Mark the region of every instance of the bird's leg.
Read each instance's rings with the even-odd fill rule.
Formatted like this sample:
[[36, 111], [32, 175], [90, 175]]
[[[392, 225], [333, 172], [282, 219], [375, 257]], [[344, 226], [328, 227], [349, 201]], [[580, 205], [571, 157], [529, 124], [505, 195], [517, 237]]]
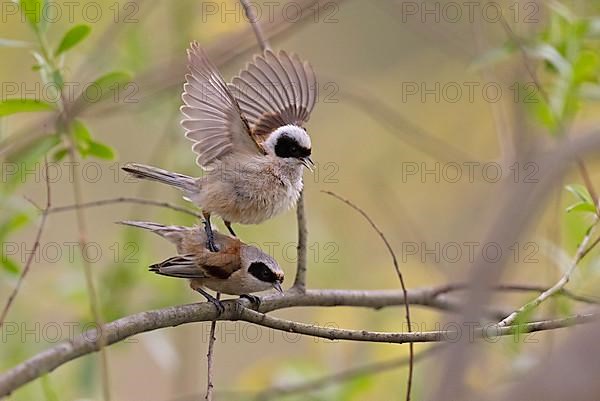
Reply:
[[207, 292], [200, 288], [195, 288], [193, 289], [201, 294], [210, 302], [216, 307], [218, 314], [219, 315], [220, 315], [224, 312], [225, 308], [222, 302], [211, 295]]
[[259, 308], [261, 303], [261, 299], [258, 297], [253, 295], [247, 294], [242, 294], [241, 296], [240, 294], [240, 299], [248, 299], [252, 304], [256, 305], [257, 310]]
[[224, 223], [228, 230], [232, 236], [237, 237], [237, 236], [234, 231], [232, 227], [231, 226], [231, 222], [226, 220], [224, 220]]
[[207, 237], [207, 241], [206, 245], [208, 249], [212, 252], [217, 252], [220, 250], [219, 249], [214, 242], [214, 235], [210, 221], [210, 213], [204, 212], [203, 211], [204, 222], [204, 226]]

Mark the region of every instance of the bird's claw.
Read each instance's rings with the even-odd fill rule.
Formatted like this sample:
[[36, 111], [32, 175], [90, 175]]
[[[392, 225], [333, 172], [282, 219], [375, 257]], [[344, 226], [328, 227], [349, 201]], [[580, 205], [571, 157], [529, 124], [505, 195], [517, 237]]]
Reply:
[[240, 299], [248, 299], [252, 304], [256, 306], [256, 308], [259, 308], [261, 304], [261, 299], [258, 297], [253, 295], [247, 294], [242, 294], [241, 296], [240, 294]]
[[225, 307], [223, 303], [215, 298], [211, 299], [209, 299], [209, 303], [210, 302], [214, 305], [217, 310], [218, 316], [219, 316], [224, 313], [225, 309]]

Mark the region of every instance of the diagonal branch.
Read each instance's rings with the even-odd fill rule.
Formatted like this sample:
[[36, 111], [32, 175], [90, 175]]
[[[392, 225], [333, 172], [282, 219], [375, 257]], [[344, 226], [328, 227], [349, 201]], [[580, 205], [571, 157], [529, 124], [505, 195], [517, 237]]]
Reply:
[[537, 307], [546, 300], [555, 294], [561, 291], [569, 281], [575, 269], [583, 257], [591, 238], [593, 230], [598, 221], [598, 217], [594, 214], [594, 220], [592, 224], [588, 229], [583, 239], [577, 249], [575, 256], [566, 272], [562, 276], [559, 281], [550, 288], [543, 292], [537, 297], [524, 305], [515, 311], [498, 323], [499, 328], [500, 327], [508, 326], [514, 323], [518, 316]]
[[[343, 202], [361, 214], [378, 234], [384, 243], [390, 253], [395, 270], [399, 280], [404, 297], [405, 314], [407, 325], [407, 330], [409, 334], [411, 331], [411, 323], [409, 305], [407, 291], [404, 279], [399, 267], [398, 261], [391, 245], [383, 233], [365, 211], [360, 208], [348, 200], [343, 198], [335, 193], [330, 191], [321, 191]], [[414, 354], [414, 346], [412, 342], [409, 345], [409, 370], [407, 384], [406, 401], [410, 401], [412, 384], [414, 363], [413, 364]]]
[[47, 158], [45, 161], [46, 206], [42, 211], [42, 217], [36, 235], [32, 250], [27, 259], [20, 276], [4, 307], [0, 316], [0, 328], [2, 328], [9, 311], [30, 269], [37, 251], [40, 245], [41, 236], [44, 229], [49, 211], [51, 207], [51, 191]]

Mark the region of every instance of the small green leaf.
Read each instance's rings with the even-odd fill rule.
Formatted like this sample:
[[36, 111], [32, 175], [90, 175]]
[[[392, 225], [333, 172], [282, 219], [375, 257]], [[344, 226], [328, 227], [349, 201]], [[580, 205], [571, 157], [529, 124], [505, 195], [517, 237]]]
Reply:
[[0, 262], [2, 266], [3, 270], [4, 270], [13, 275], [17, 275], [20, 273], [21, 269], [18, 263], [13, 259], [7, 256], [3, 255], [2, 256]]
[[600, 55], [593, 51], [589, 50], [583, 50], [579, 55], [574, 65], [574, 77], [575, 83], [591, 82], [595, 82], [598, 80], [600, 68]]
[[54, 110], [54, 106], [52, 104], [36, 100], [30, 99], [7, 99], [7, 100], [0, 102], [0, 117], [17, 113], [26, 112], [32, 112], [47, 111]]
[[98, 78], [86, 87], [80, 99], [89, 103], [96, 103], [112, 95], [115, 97], [119, 91], [124, 89], [125, 85], [130, 82], [132, 79], [131, 75], [125, 72], [112, 72]]
[[87, 157], [92, 139], [91, 134], [89, 130], [82, 121], [76, 120], [71, 124], [72, 131], [76, 146], [78, 151], [82, 157]]
[[578, 199], [582, 202], [585, 203], [589, 203], [593, 205], [593, 201], [587, 189], [583, 185], [579, 184], [570, 184], [565, 187], [566, 190], [570, 192]]
[[74, 47], [75, 46], [89, 35], [91, 31], [91, 27], [87, 25], [81, 24], [83, 25], [78, 25], [70, 29], [63, 37], [58, 47], [55, 51], [55, 56], [59, 55]]
[[41, 380], [42, 388], [45, 399], [45, 401], [60, 401], [60, 400], [56, 392], [48, 374], [43, 374], [45, 375], [41, 376]]
[[116, 157], [112, 148], [104, 144], [91, 140], [90, 145], [88, 152], [89, 155], [102, 159], [108, 160], [112, 160]]
[[64, 159], [67, 154], [68, 154], [69, 150], [65, 148], [57, 150], [54, 154], [53, 153], [52, 159], [54, 162], [58, 162]]
[[42, 22], [43, 14], [43, 10], [45, 3], [43, 0], [21, 0], [19, 2], [22, 13], [35, 31], [38, 31], [40, 23]]
[[585, 202], [581, 202], [571, 205], [565, 209], [567, 213], [574, 212], [587, 212], [596, 213], [596, 210], [593, 204]]
[[30, 222], [30, 218], [27, 213], [19, 212], [21, 213], [16, 213], [12, 215], [4, 222], [0, 226], [0, 238], [3, 238], [20, 229], [26, 226]]

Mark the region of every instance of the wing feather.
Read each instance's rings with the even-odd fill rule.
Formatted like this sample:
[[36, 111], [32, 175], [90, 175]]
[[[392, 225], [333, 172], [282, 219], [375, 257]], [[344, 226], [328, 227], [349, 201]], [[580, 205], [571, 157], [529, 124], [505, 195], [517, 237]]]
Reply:
[[243, 115], [250, 124], [254, 138], [262, 140], [278, 127], [289, 124], [302, 125], [308, 121], [317, 99], [317, 81], [314, 71], [308, 62], [302, 62], [297, 55], [281, 51], [276, 54], [267, 49], [262, 55], [255, 57], [254, 61], [246, 66], [232, 81], [229, 87], [239, 106]]
[[186, 137], [194, 142], [192, 149], [197, 155], [197, 163], [204, 169], [211, 169], [215, 163], [227, 156], [243, 154], [250, 155], [257, 155], [264, 154], [264, 150], [260, 147], [252, 136], [247, 123], [243, 117], [239, 106], [219, 72], [196, 42], [192, 42], [188, 51], [188, 66], [189, 72], [186, 76], [182, 98], [184, 105], [180, 108], [184, 117], [181, 123], [186, 132]]

